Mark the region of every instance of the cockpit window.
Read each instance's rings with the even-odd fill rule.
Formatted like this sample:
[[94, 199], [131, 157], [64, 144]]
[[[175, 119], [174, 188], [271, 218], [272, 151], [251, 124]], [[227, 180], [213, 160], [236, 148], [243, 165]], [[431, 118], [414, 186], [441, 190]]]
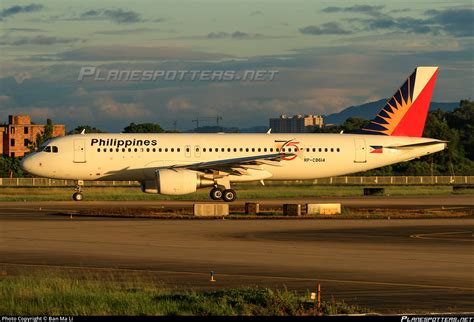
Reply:
[[51, 153], [51, 152], [54, 153], [58, 153], [58, 147], [56, 146], [46, 146], [43, 150], [44, 152]]

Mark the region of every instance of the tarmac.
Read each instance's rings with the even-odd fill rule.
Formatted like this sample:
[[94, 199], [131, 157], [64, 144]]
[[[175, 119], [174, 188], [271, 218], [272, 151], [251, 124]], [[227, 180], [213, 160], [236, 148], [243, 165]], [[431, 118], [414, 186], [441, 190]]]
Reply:
[[[8, 274], [31, 268], [66, 268], [80, 271], [117, 272], [123, 276], [136, 275], [153, 276], [168, 285], [182, 289], [217, 289], [225, 287], [260, 286], [314, 292], [317, 283], [321, 284], [323, 301], [333, 298], [383, 313], [474, 312], [474, 219], [470, 217], [446, 219], [353, 220], [348, 219], [294, 220], [166, 220], [54, 216], [58, 211], [99, 207], [129, 207], [159, 205], [179, 206], [193, 201], [115, 202], [16, 202], [0, 203], [0, 268]], [[434, 197], [378, 198], [345, 198], [345, 204], [380, 207], [381, 202], [396, 207], [440, 207], [473, 206], [470, 196], [438, 196]], [[209, 282], [210, 270], [215, 272], [216, 282]], [[309, 201], [292, 199], [293, 203]]]

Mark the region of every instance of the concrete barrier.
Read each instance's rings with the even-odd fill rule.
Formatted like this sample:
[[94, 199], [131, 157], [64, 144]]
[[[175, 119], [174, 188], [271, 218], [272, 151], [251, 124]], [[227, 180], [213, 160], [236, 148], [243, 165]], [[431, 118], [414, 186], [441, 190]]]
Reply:
[[203, 203], [201, 204], [197, 203], [195, 204], [194, 205], [194, 216], [228, 216], [229, 214], [229, 204], [219, 203]]
[[258, 214], [260, 212], [259, 209], [259, 203], [246, 203], [245, 206], [245, 213], [248, 214]]
[[308, 215], [328, 215], [341, 214], [341, 205], [340, 203], [337, 203], [333, 204], [307, 204], [306, 206]]
[[299, 204], [283, 204], [283, 215], [288, 216], [301, 216], [301, 205]]

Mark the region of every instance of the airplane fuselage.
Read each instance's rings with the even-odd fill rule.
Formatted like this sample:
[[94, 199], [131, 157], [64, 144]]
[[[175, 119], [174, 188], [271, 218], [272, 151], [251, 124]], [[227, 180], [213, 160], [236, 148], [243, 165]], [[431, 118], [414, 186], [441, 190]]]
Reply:
[[[289, 134], [94, 134], [74, 135], [52, 139], [48, 145], [53, 147], [50, 153], [45, 151], [36, 153], [23, 161], [23, 165], [30, 172], [39, 176], [61, 179], [90, 180], [130, 180], [145, 181], [154, 179], [156, 169], [203, 162], [232, 159], [280, 152], [292, 154], [276, 164], [262, 164], [248, 170], [246, 175], [229, 175], [230, 182], [265, 180], [303, 180], [350, 174], [409, 160], [440, 151], [445, 148], [446, 143], [433, 139], [409, 137], [399, 137], [374, 135], [330, 134]], [[399, 149], [393, 147], [424, 143], [433, 143], [425, 146], [421, 145], [415, 148]]]

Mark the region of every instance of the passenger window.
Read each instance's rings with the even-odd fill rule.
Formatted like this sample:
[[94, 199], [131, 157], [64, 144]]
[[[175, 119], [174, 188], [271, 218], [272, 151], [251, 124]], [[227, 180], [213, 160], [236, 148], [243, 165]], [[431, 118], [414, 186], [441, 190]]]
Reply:
[[136, 148], [134, 148], [134, 152], [138, 152], [138, 149]]
[[168, 152], [168, 148], [166, 148], [165, 147], [164, 152]]
[[319, 152], [322, 152], [322, 148], [319, 148]]
[[177, 148], [177, 152], [180, 152], [180, 148]]
[[203, 152], [206, 152], [206, 148], [203, 148]]
[[245, 152], [249, 152], [249, 148], [244, 149], [247, 151]]
[[313, 148], [313, 152], [316, 152], [316, 148]]
[[329, 150], [332, 152], [334, 152], [334, 149], [332, 148]]
[[270, 148], [270, 152], [273, 152], [273, 148]]
[[110, 147], [109, 152], [113, 152], [113, 149], [111, 148]]
[[124, 148], [122, 148], [122, 152], [125, 152], [127, 150]]
[[252, 152], [255, 152], [255, 148], [252, 148]]
[[229, 148], [227, 148], [227, 151], [230, 152], [232, 150]]
[[155, 152], [156, 152], [156, 148], [153, 148], [152, 151]]
[[131, 152], [131, 148], [128, 148], [128, 152]]
[[98, 147], [97, 152], [100, 152], [100, 148], [99, 149]]
[[327, 152], [328, 152], [328, 148], [325, 148], [324, 151]]
[[336, 151], [339, 152], [340, 152], [340, 148], [337, 148]]
[[236, 152], [237, 152], [237, 148], [234, 148], [233, 151]]
[[118, 148], [116, 148], [116, 152], [119, 152], [120, 149]]
[[148, 148], [147, 147], [146, 152], [150, 152], [150, 148]]

